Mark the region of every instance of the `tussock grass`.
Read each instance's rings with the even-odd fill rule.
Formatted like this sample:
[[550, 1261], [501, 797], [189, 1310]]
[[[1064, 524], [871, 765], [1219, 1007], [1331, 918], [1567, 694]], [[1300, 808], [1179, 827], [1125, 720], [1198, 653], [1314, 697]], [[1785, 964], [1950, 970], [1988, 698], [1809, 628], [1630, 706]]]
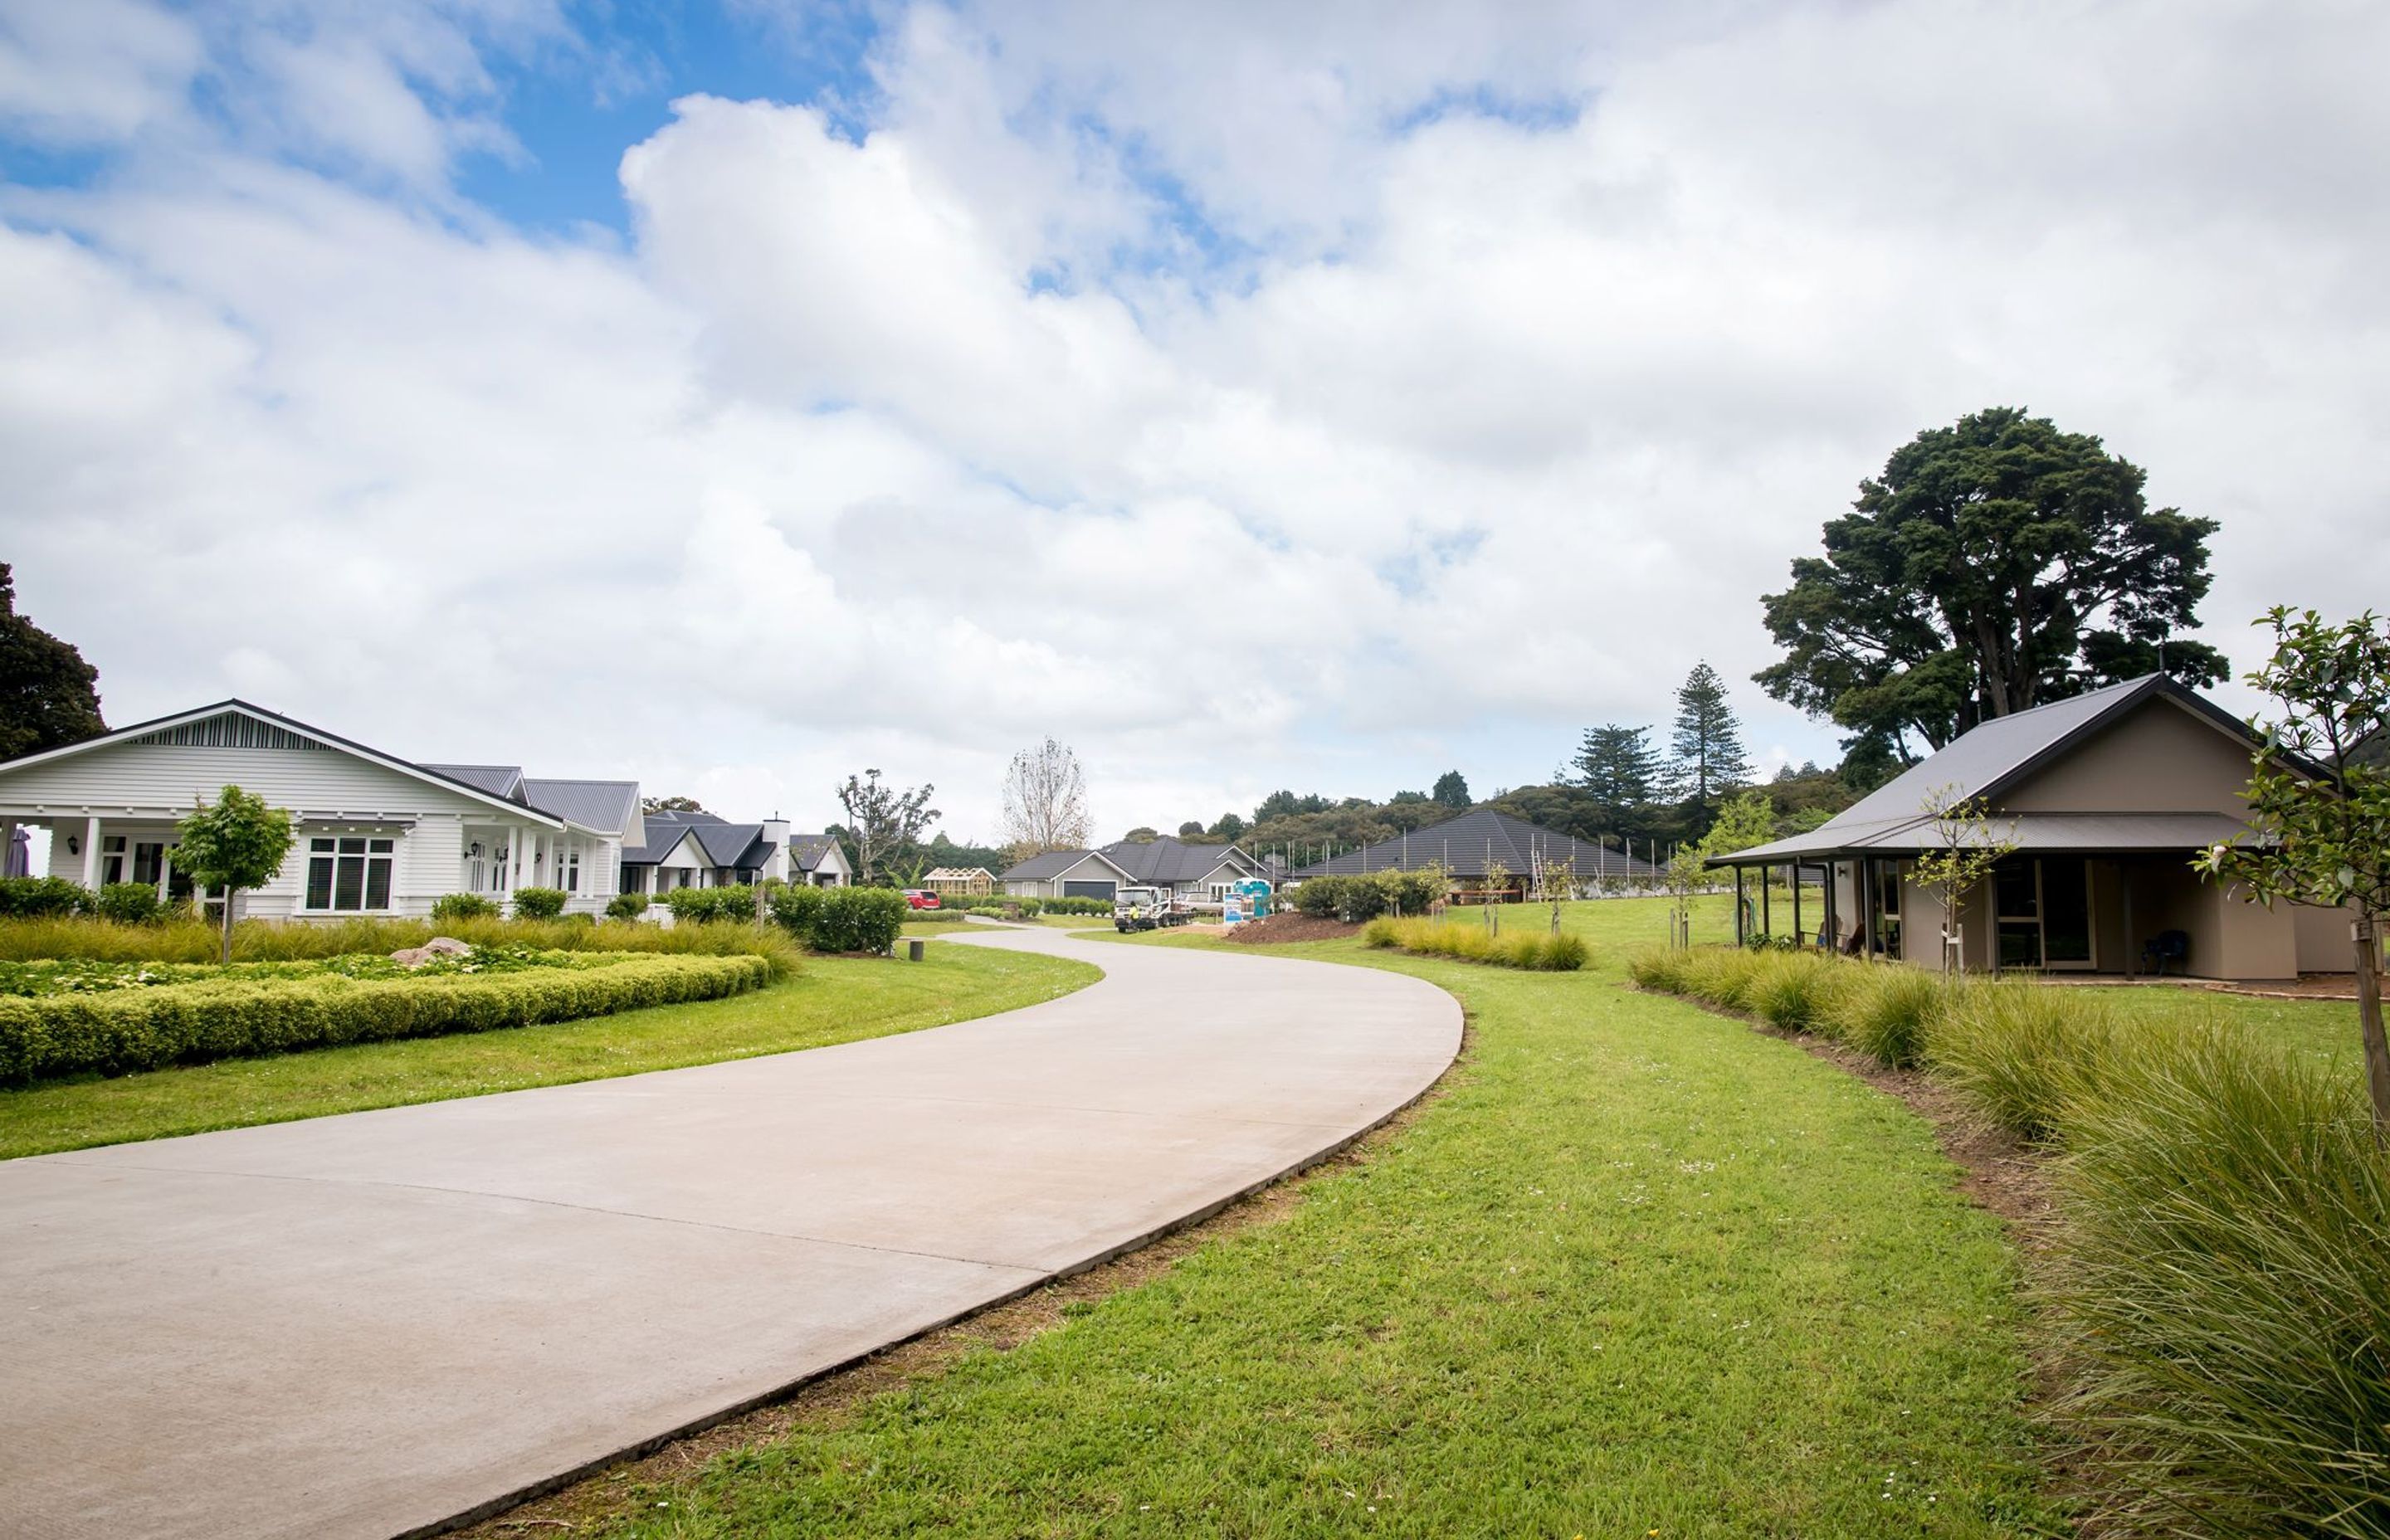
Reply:
[[1927, 1032], [1951, 1000], [1952, 989], [1934, 974], [1902, 965], [1852, 965], [1861, 969], [1864, 981], [1840, 1000], [1834, 1020], [1841, 1040], [1888, 1068], [1908, 1068], [1917, 1064]]
[[1499, 935], [1479, 924], [1433, 919], [1383, 917], [1370, 921], [1361, 933], [1365, 946], [1536, 971], [1571, 971], [1583, 969], [1588, 955], [1583, 937], [1570, 933], [1552, 934], [1521, 930]]

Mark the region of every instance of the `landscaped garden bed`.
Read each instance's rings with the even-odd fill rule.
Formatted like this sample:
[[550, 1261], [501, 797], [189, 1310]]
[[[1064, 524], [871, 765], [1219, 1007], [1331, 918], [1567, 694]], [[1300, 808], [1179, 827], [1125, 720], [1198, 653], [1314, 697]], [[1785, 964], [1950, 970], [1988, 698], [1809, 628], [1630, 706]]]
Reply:
[[1515, 927], [1507, 936], [1483, 922], [1383, 917], [1370, 921], [1362, 931], [1363, 942], [1369, 947], [1536, 971], [1574, 971], [1584, 967], [1588, 953], [1581, 936]]
[[[0, 996], [0, 1083], [14, 1084], [79, 1073], [103, 1075], [344, 1044], [503, 1029], [735, 995], [767, 983], [776, 970], [766, 956], [554, 952], [508, 956], [502, 966], [383, 974], [375, 960], [336, 958], [315, 964], [241, 964], [190, 980], [134, 976], [110, 987], [61, 989]], [[60, 973], [19, 969], [19, 977], [55, 984]]]

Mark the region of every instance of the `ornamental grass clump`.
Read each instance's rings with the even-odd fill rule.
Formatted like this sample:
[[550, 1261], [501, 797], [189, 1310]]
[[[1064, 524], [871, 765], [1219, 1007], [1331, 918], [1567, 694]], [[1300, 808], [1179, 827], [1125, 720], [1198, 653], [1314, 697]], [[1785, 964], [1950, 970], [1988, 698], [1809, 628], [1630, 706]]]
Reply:
[[1926, 1032], [1965, 985], [1950, 983], [1936, 974], [1907, 965], [1853, 963], [1844, 965], [1853, 976], [1852, 985], [1836, 999], [1831, 1011], [1831, 1034], [1887, 1068], [1909, 1068], [1917, 1065]]
[[1752, 1012], [1779, 1030], [1840, 1037], [1836, 1009], [1842, 998], [1855, 987], [1857, 966], [1806, 952], [1758, 956], [1744, 992]]
[[[1920, 1057], [1942, 1081], [1960, 1092], [1974, 1109], [2000, 1127], [2032, 1142], [2049, 1141], [2059, 1131], [2062, 1113], [2071, 1101], [2095, 1095], [2112, 1059], [2119, 1051], [2119, 1022], [2109, 1004], [2088, 990], [2045, 984], [2030, 979], [2006, 979], [1944, 987], [1952, 991], [1926, 1026]], [[2162, 1031], [2147, 1024], [2137, 1028], [2127, 1052], [2145, 1052]]]
[[2390, 1533], [2390, 1159], [2374, 1141], [2362, 1083], [2343, 1067], [2302, 1062], [2251, 1033], [2210, 1026], [2145, 1038], [2137, 1025], [2092, 1089], [2065, 1097], [2056, 1120], [2065, 1152], [2058, 1170], [2064, 1215], [2058, 1292], [2070, 1385], [2061, 1408], [2089, 1439], [2106, 1478], [2096, 1484], [2103, 1535], [2383, 1535]]
[[1396, 949], [1408, 953], [1537, 971], [1566, 971], [1583, 969], [1587, 954], [1583, 939], [1571, 933], [1556, 935], [1519, 930], [1503, 936], [1475, 923], [1384, 917], [1370, 921], [1361, 934], [1366, 946]]

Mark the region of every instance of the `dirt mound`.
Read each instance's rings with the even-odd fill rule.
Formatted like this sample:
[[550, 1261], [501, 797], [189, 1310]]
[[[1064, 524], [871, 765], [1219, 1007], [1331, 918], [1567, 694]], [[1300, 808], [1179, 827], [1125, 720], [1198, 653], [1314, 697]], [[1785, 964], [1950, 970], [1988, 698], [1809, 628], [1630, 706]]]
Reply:
[[1356, 934], [1361, 927], [1329, 918], [1307, 917], [1292, 911], [1285, 911], [1231, 928], [1227, 939], [1240, 943], [1277, 943], [1340, 939]]

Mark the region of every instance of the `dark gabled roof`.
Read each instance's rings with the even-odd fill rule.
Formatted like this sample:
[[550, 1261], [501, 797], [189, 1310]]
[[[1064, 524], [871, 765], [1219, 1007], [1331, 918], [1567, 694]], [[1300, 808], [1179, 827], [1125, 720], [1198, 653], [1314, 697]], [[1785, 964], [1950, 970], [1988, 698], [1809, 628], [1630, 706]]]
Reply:
[[520, 795], [530, 805], [567, 819], [586, 828], [619, 835], [627, 829], [637, 812], [638, 783], [631, 781], [526, 778], [520, 778]]
[[1607, 876], [1644, 878], [1653, 874], [1651, 864], [1594, 842], [1550, 830], [1490, 808], [1477, 808], [1407, 835], [1351, 851], [1291, 874], [1295, 881], [1319, 876], [1343, 876], [1393, 869], [1413, 870], [1439, 865], [1455, 877], [1482, 877], [1496, 861], [1512, 875], [1532, 875], [1538, 855], [1565, 866], [1580, 880]]
[[[1712, 859], [1711, 866], [1754, 865], [1846, 852], [1896, 853], [1939, 846], [1934, 820], [1923, 810], [1931, 798], [1991, 802], [2063, 754], [2150, 701], [2168, 699], [2255, 748], [2259, 741], [2246, 725], [2204, 697], [2165, 675], [2151, 674], [1981, 723], [1814, 830]], [[2247, 826], [2220, 815], [2126, 814], [2109, 815], [2118, 849], [2185, 848], [2231, 838]], [[2027, 843], [2024, 834], [2068, 842], [2084, 839], [2095, 825], [2049, 821], [2088, 817], [2081, 815], [2049, 815], [2034, 819], [2029, 829], [2016, 817], [2020, 848], [2078, 850], [2094, 848], [2078, 843]], [[2161, 840], [2161, 834], [2200, 834], [2206, 837]], [[2316, 767], [2296, 760], [2297, 767], [2314, 774]]]
[[1100, 860], [1126, 877], [1127, 873], [1114, 859], [1101, 852], [1085, 849], [1073, 849], [1047, 852], [1029, 857], [1000, 875], [998, 879], [1006, 882], [1049, 880], [1089, 859]]
[[825, 833], [815, 835], [791, 835], [788, 841], [791, 861], [797, 870], [810, 873], [817, 868], [829, 853], [840, 847], [834, 836]]
[[420, 768], [474, 787], [492, 795], [517, 802], [524, 802], [522, 793], [523, 775], [520, 767], [508, 765], [422, 764]]
[[1190, 843], [1170, 836], [1149, 841], [1120, 841], [1101, 848], [1099, 853], [1138, 883], [1171, 884], [1197, 881], [1225, 864], [1236, 863], [1246, 868], [1258, 869], [1258, 865], [1235, 845]]

